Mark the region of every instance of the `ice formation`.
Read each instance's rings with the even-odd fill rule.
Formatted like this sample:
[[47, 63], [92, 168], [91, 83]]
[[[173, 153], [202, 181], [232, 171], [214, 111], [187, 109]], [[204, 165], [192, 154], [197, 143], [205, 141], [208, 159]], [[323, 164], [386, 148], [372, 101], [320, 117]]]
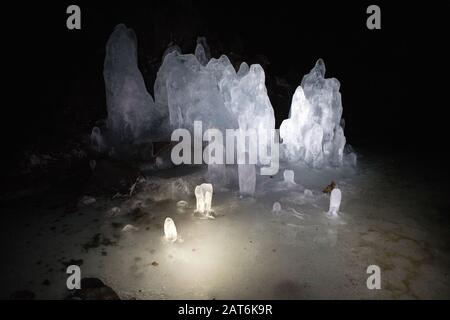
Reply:
[[[275, 127], [274, 112], [267, 94], [264, 71], [260, 65], [249, 66], [243, 63], [237, 74], [228, 58], [224, 55], [217, 59], [211, 59], [204, 67], [202, 59], [199, 55], [186, 54], [182, 55], [175, 51], [166, 56], [162, 65], [158, 72], [154, 87], [156, 104], [168, 105], [171, 127], [193, 129], [193, 123], [197, 120], [202, 121], [203, 129], [213, 128], [221, 130], [240, 128], [244, 130], [252, 128], [260, 132], [265, 132]], [[197, 48], [203, 44], [199, 43]]]
[[106, 147], [105, 142], [103, 136], [102, 136], [100, 128], [96, 127], [95, 126], [92, 130], [90, 138], [91, 143], [91, 147], [97, 152], [100, 153], [104, 152]]
[[108, 116], [107, 119], [107, 127], [112, 133], [115, 143], [119, 145], [137, 141], [154, 140], [158, 139], [161, 129], [165, 127], [160, 124], [166, 111], [163, 107], [156, 106], [151, 96], [147, 91], [142, 75], [138, 68], [137, 53], [137, 43], [136, 36], [133, 30], [128, 28], [122, 24], [118, 24], [108, 40], [106, 47], [106, 54], [104, 64], [104, 75]]
[[211, 58], [211, 53], [209, 45], [208, 45], [206, 37], [203, 37], [201, 36], [197, 38], [197, 45], [201, 45], [203, 47], [206, 59], [207, 59], [207, 63]]
[[341, 201], [341, 193], [340, 189], [336, 188], [334, 188], [331, 192], [329, 214], [335, 216], [338, 214]]
[[295, 161], [302, 160], [311, 166], [320, 168], [328, 164], [340, 166], [343, 162], [343, 152], [346, 141], [343, 130], [340, 124], [342, 114], [342, 110], [341, 96], [339, 91], [340, 85], [339, 81], [333, 78], [325, 79], [325, 66], [323, 60], [319, 59], [310, 73], [304, 76], [300, 86], [296, 90], [292, 100], [290, 114], [290, 118], [283, 121], [280, 127], [280, 135], [285, 157], [290, 161]]
[[196, 212], [201, 214], [204, 215], [209, 216], [212, 211], [211, 206], [212, 202], [213, 188], [212, 184], [202, 183], [204, 184], [198, 185], [195, 189], [195, 194], [197, 202]]
[[239, 164], [238, 166], [238, 170], [239, 186], [240, 194], [244, 196], [253, 196], [255, 192], [256, 182], [256, 169], [254, 164]]
[[174, 222], [171, 218], [167, 217], [165, 220], [164, 225], [164, 235], [166, 240], [170, 242], [175, 242], [177, 239], [177, 230]]
[[223, 132], [227, 129], [232, 129], [237, 128], [237, 122], [232, 114], [225, 106], [214, 72], [208, 68], [209, 64], [205, 67], [201, 65], [195, 55], [191, 54], [182, 55], [175, 51], [166, 56], [163, 63], [158, 72], [154, 87], [155, 97], [156, 104], [165, 105], [168, 107], [170, 125], [172, 129], [183, 128], [187, 129], [193, 132], [193, 127], [194, 121], [201, 121], [203, 130], [211, 128], [219, 129]]
[[294, 180], [294, 171], [292, 170], [284, 170], [283, 174], [284, 178], [284, 182], [287, 184], [291, 185], [295, 185], [296, 184]]
[[197, 40], [197, 45], [195, 51], [195, 55], [197, 59], [200, 63], [201, 65], [206, 66], [209, 61], [211, 57], [209, 47], [208, 45], [205, 37], [198, 37]]
[[273, 205], [272, 211], [275, 215], [279, 215], [282, 209], [281, 208], [281, 204], [279, 202], [275, 202]]

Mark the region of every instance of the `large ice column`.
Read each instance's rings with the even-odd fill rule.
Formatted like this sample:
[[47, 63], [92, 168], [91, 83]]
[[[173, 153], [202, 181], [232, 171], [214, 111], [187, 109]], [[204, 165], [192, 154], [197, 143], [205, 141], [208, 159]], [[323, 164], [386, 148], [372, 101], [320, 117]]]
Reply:
[[[258, 143], [258, 155], [270, 155], [270, 142], [275, 124], [274, 112], [267, 94], [267, 90], [265, 86], [265, 76], [264, 71], [260, 65], [253, 65], [249, 68], [247, 64], [242, 64], [239, 70], [235, 77], [226, 74], [219, 83], [220, 89], [225, 102], [225, 105], [235, 116], [238, 122], [239, 128], [243, 132], [249, 132], [253, 129], [256, 134], [258, 141], [253, 141], [248, 144], [241, 150], [245, 153], [249, 153], [250, 144], [254, 143]], [[256, 175], [254, 164], [240, 164], [238, 170], [240, 193], [244, 195], [253, 195], [255, 191]], [[258, 164], [262, 158], [258, 157]]]
[[193, 127], [194, 121], [201, 121], [203, 130], [210, 128], [218, 129], [224, 132], [225, 129], [233, 129], [237, 127], [237, 122], [234, 117], [225, 106], [217, 84], [217, 80], [211, 71], [201, 65], [197, 58], [192, 54], [181, 55], [176, 52], [172, 52], [166, 56], [162, 65], [158, 72], [155, 84], [155, 96], [157, 104], [168, 105], [170, 118], [170, 124], [173, 129], [180, 128], [184, 128], [193, 131]]
[[346, 141], [343, 130], [340, 124], [342, 114], [342, 110], [341, 96], [339, 91], [340, 85], [339, 81], [333, 78], [325, 79], [325, 66], [323, 60], [319, 59], [310, 73], [304, 76], [301, 85], [297, 89], [293, 97], [290, 112], [290, 118], [283, 121], [280, 127], [280, 136], [283, 141], [283, 148], [285, 157], [290, 161], [296, 161], [301, 160], [314, 167], [321, 167], [328, 164], [337, 165], [341, 165], [343, 161], [343, 152]]
[[126, 143], [133, 142], [137, 140], [153, 140], [158, 133], [162, 117], [164, 117], [165, 111], [157, 108], [154, 103], [153, 99], [147, 91], [142, 75], [138, 68], [137, 57], [137, 43], [136, 36], [133, 30], [128, 28], [124, 24], [119, 24], [115, 28], [108, 41], [106, 47], [106, 55], [104, 63], [104, 75], [108, 116], [107, 119], [107, 127], [111, 131], [116, 143]]

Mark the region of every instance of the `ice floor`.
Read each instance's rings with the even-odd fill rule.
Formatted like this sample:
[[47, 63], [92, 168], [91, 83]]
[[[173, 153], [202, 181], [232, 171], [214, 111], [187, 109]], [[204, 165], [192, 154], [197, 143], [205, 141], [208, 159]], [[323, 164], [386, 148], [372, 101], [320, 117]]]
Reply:
[[[16, 290], [29, 290], [35, 293], [37, 299], [61, 299], [67, 296], [65, 267], [70, 264], [80, 264], [83, 277], [96, 277], [112, 288], [123, 299], [411, 299], [450, 298], [450, 256], [449, 235], [450, 215], [444, 178], [430, 168], [427, 172], [407, 165], [406, 159], [366, 155], [360, 158], [358, 168], [320, 171], [293, 167], [296, 185], [283, 185], [283, 169], [274, 177], [258, 177], [256, 197], [240, 199], [235, 190], [215, 190], [212, 205], [217, 217], [213, 220], [202, 220], [193, 215], [195, 207], [194, 187], [205, 181], [206, 168], [172, 169], [147, 178], [138, 183], [131, 197], [125, 195], [111, 199], [113, 195], [106, 194], [90, 204], [61, 203], [41, 208], [25, 203], [6, 208], [6, 219], [1, 225], [2, 244], [4, 248], [0, 290], [2, 298], [7, 298]], [[339, 218], [328, 218], [329, 196], [321, 191], [333, 180], [343, 192]], [[366, 268], [374, 264], [381, 268], [382, 290], [368, 290]], [[175, 243], [167, 243], [163, 238], [163, 223], [167, 216], [175, 221], [180, 239]], [[281, 213], [273, 214], [272, 207], [277, 200], [282, 206]], [[177, 200], [187, 200], [188, 208], [177, 207]], [[128, 223], [134, 227], [127, 231], [121, 231]], [[312, 195], [305, 195], [304, 189], [312, 190]]]

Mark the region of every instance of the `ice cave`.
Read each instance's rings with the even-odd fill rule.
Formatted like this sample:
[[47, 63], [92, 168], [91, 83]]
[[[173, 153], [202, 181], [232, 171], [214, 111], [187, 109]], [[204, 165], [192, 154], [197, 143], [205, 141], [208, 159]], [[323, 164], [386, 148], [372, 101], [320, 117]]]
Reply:
[[[68, 79], [82, 88], [64, 89], [71, 109], [58, 115], [78, 129], [69, 133], [60, 152], [39, 152], [37, 147], [28, 150], [19, 181], [28, 181], [39, 193], [30, 200], [16, 201], [32, 194], [27, 190], [8, 195], [11, 206], [4, 206], [9, 221], [2, 228], [3, 241], [13, 247], [5, 254], [9, 264], [0, 292], [7, 297], [34, 297], [40, 299], [195, 299], [429, 299], [450, 297], [450, 252], [448, 248], [448, 216], [445, 189], [435, 181], [444, 181], [446, 175], [408, 163], [425, 164], [419, 153], [433, 153], [439, 149], [423, 143], [413, 156], [392, 156], [367, 146], [361, 132], [369, 132], [373, 140], [382, 140], [384, 132], [398, 132], [399, 146], [412, 141], [421, 128], [412, 117], [429, 117], [422, 112], [396, 122], [402, 112], [382, 107], [375, 95], [359, 98], [360, 92], [380, 92], [385, 103], [395, 104], [406, 97], [406, 91], [391, 89], [407, 80], [403, 66], [395, 59], [389, 60], [389, 69], [381, 64], [364, 68], [355, 47], [364, 52], [372, 50], [362, 37], [345, 38], [324, 36], [331, 29], [309, 36], [303, 30], [302, 37], [284, 35], [279, 26], [269, 25], [279, 31], [266, 40], [256, 27], [258, 15], [254, 13], [255, 24], [236, 19], [236, 25], [217, 33], [176, 15], [165, 18], [144, 17], [150, 10], [132, 14], [142, 15], [141, 20], [132, 19], [118, 10], [113, 18], [98, 18], [102, 28], [91, 23], [77, 35], [93, 48], [92, 57], [80, 59], [70, 71], [93, 74], [91, 83], [81, 76]], [[71, 291], [66, 288], [67, 266], [79, 266], [82, 274], [81, 290]], [[368, 270], [381, 270], [380, 288], [368, 289]], [[75, 108], [77, 102], [87, 104], [85, 115]], [[398, 49], [382, 53], [400, 56], [402, 48], [400, 43]], [[199, 19], [215, 26], [215, 20], [202, 15]], [[167, 26], [167, 33], [161, 31], [167, 20], [180, 27]], [[60, 136], [48, 133], [49, 146]], [[78, 98], [84, 90], [94, 98]], [[270, 59], [259, 53], [267, 49]], [[236, 27], [244, 23], [249, 29]], [[60, 103], [56, 98], [48, 103]]]

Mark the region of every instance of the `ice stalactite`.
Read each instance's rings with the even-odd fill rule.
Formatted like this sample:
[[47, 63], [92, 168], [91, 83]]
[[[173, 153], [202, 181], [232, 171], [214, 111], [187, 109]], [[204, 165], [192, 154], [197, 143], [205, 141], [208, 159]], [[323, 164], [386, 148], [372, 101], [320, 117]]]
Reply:
[[333, 78], [325, 79], [325, 66], [323, 60], [319, 59], [310, 73], [304, 76], [300, 86], [297, 89], [293, 97], [290, 112], [290, 118], [283, 121], [280, 127], [280, 136], [283, 142], [282, 146], [285, 158], [290, 162], [303, 161], [313, 167], [321, 168], [326, 165], [333, 165], [338, 166], [343, 164], [344, 148], [346, 141], [343, 129], [340, 124], [343, 109], [341, 101], [340, 84], [338, 80]]

